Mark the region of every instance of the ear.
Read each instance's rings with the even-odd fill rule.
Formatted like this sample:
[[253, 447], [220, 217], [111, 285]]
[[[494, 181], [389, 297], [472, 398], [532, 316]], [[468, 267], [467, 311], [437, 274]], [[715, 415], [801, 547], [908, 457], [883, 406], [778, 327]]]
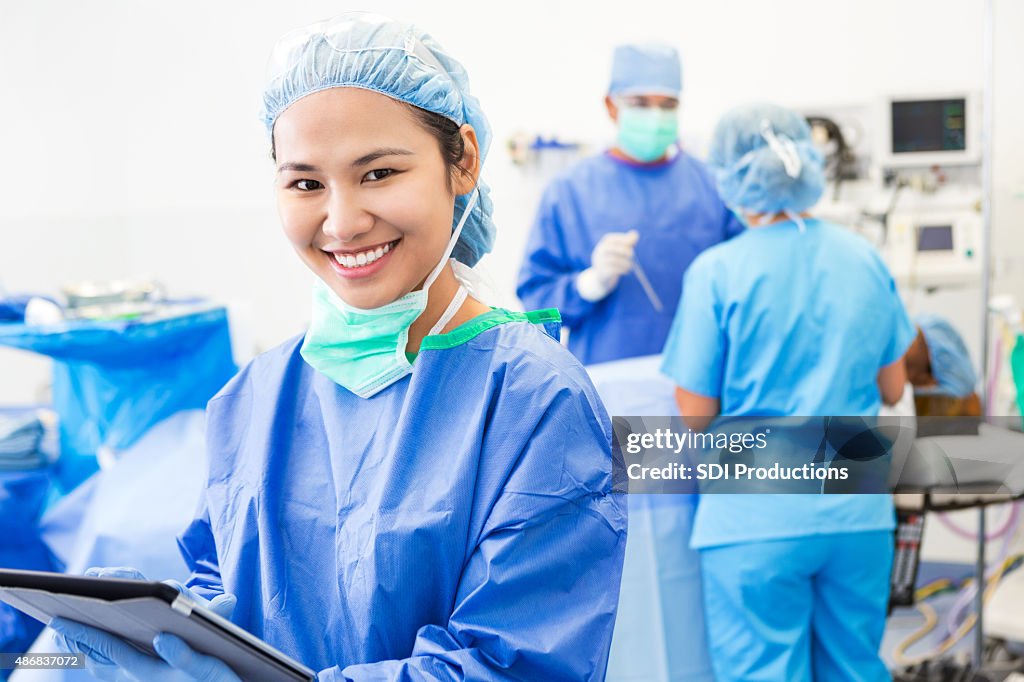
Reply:
[[761, 225], [761, 221], [769, 214], [762, 212], [753, 212], [743, 211], [742, 219], [751, 227], [756, 227]]
[[605, 104], [608, 114], [612, 121], [617, 123], [618, 110], [616, 105], [610, 96], [605, 96]]
[[461, 195], [470, 192], [476, 185], [480, 171], [480, 152], [479, 143], [474, 128], [468, 124], [464, 124], [460, 129], [464, 147], [463, 158], [457, 163], [462, 172], [455, 173], [454, 182], [455, 195]]

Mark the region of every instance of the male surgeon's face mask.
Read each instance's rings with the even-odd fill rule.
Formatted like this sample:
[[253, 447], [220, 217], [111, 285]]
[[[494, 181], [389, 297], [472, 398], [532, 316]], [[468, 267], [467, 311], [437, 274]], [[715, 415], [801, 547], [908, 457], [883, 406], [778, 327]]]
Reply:
[[678, 114], [676, 106], [668, 107], [637, 106], [626, 101], [618, 106], [618, 134], [617, 143], [620, 149], [633, 158], [644, 163], [649, 163], [664, 157], [670, 146], [675, 143], [678, 137]]
[[[362, 398], [369, 398], [412, 372], [412, 365], [405, 353], [410, 326], [426, 309], [429, 288], [445, 266], [478, 199], [478, 192], [474, 190], [441, 259], [419, 290], [409, 292], [391, 303], [372, 309], [362, 309], [349, 305], [318, 278], [314, 287], [312, 320], [299, 353], [309, 365]], [[452, 318], [466, 299], [466, 290], [461, 285], [448, 307], [427, 335], [438, 334]]]

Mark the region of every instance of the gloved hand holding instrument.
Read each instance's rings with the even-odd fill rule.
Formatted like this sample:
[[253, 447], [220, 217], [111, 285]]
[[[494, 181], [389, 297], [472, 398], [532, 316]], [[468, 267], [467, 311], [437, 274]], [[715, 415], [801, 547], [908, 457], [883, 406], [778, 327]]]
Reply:
[[596, 302], [608, 296], [617, 286], [622, 276], [631, 271], [635, 274], [645, 293], [654, 308], [659, 312], [663, 311], [664, 306], [654, 290], [645, 272], [635, 260], [635, 247], [639, 238], [639, 231], [631, 230], [627, 232], [611, 232], [602, 236], [592, 253], [591, 261], [592, 265], [577, 276], [576, 285], [580, 296], [586, 300]]

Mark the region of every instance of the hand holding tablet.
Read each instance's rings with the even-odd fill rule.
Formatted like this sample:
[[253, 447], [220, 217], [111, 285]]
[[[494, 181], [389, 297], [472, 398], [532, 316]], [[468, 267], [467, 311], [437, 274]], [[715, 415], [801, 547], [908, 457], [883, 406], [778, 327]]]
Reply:
[[226, 593], [208, 601], [181, 585], [149, 582], [135, 569], [90, 569], [85, 577], [32, 571], [0, 570], [0, 599], [51, 626], [58, 634], [57, 642], [70, 652], [86, 654], [88, 668], [102, 680], [170, 682], [199, 679], [215, 682], [239, 682], [247, 680], [307, 681], [315, 679], [315, 673], [228, 621], [236, 598]]

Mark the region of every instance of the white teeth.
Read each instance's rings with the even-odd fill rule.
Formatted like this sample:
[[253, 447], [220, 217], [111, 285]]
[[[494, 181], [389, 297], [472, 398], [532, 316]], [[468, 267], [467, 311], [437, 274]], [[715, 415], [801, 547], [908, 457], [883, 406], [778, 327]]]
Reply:
[[389, 252], [391, 248], [391, 244], [387, 244], [374, 250], [367, 251], [356, 254], [334, 254], [335, 260], [344, 267], [351, 268], [364, 266], [374, 262]]

